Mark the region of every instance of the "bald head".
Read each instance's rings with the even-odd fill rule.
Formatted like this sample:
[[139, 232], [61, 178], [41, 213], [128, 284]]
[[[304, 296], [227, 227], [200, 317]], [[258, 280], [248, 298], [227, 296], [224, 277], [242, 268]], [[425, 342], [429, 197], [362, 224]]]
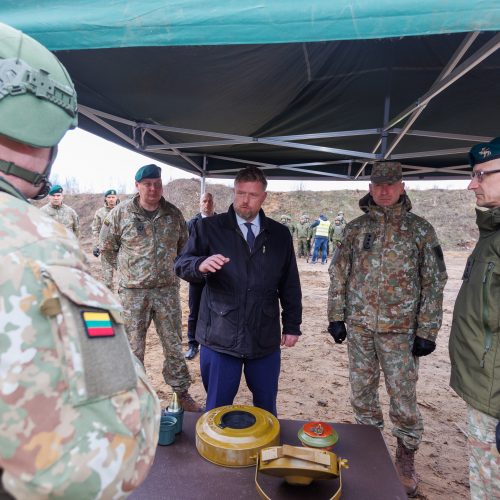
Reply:
[[200, 211], [203, 216], [208, 217], [214, 215], [214, 203], [213, 196], [211, 193], [207, 192], [203, 194], [202, 194], [200, 198]]

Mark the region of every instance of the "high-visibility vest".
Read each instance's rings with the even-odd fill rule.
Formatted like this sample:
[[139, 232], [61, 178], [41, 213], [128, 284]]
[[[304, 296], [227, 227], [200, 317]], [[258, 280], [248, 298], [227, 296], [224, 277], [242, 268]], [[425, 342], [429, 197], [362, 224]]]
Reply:
[[321, 220], [320, 219], [319, 224], [316, 228], [316, 236], [319, 236], [328, 237], [330, 225], [330, 221], [325, 221]]

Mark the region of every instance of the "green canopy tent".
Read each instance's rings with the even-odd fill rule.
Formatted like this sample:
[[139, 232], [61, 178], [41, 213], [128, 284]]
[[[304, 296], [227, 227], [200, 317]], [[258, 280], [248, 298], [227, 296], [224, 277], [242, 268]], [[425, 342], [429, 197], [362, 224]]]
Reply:
[[367, 178], [374, 160], [389, 159], [402, 161], [406, 178], [465, 178], [468, 166], [466, 153], [472, 144], [500, 135], [500, 97], [497, 83], [500, 79], [500, 5], [497, 0], [414, 1], [408, 0], [269, 1], [159, 0], [100, 2], [93, 0], [70, 2], [61, 0], [3, 1], [0, 7], [0, 20], [28, 33], [53, 50], [68, 68], [78, 90], [80, 127], [116, 143], [203, 177], [228, 177], [244, 165], [255, 164], [265, 169], [269, 178], [346, 180]]

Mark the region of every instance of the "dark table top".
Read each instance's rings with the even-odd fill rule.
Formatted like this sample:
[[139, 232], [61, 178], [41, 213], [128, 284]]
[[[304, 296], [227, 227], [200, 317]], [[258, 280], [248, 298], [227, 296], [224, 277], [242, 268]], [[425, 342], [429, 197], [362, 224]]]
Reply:
[[[169, 446], [158, 446], [153, 466], [146, 480], [129, 498], [137, 500], [190, 499], [259, 499], [255, 484], [255, 467], [239, 468], [227, 468], [213, 464], [199, 455], [195, 443], [195, 427], [199, 414], [185, 412], [184, 416], [183, 429], [176, 437], [175, 443]], [[341, 499], [372, 500], [406, 500], [407, 496], [401, 484], [380, 431], [376, 427], [350, 424], [332, 424], [339, 436], [339, 440], [332, 451], [341, 458], [348, 459], [349, 469], [342, 469], [342, 492]], [[264, 490], [271, 499], [329, 499], [338, 488], [338, 479], [332, 480], [314, 481], [310, 486], [290, 486], [282, 479], [261, 474], [259, 481]], [[280, 420], [282, 444], [300, 445], [297, 434], [304, 421]]]

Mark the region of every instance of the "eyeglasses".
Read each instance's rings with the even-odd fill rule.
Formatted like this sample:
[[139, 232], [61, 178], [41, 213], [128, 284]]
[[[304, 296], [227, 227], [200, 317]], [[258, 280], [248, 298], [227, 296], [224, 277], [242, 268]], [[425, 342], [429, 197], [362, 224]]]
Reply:
[[481, 171], [472, 171], [471, 174], [471, 178], [472, 180], [477, 179], [478, 183], [481, 183], [484, 179], [485, 176], [491, 174], [500, 172], [500, 169], [493, 169], [495, 170]]

